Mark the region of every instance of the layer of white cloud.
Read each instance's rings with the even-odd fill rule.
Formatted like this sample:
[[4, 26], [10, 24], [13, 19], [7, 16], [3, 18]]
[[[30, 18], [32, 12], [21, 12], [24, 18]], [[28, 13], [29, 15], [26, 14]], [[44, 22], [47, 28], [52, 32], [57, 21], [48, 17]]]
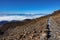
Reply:
[[32, 19], [37, 18], [42, 16], [44, 15], [37, 15], [33, 16], [0, 16], [0, 21], [8, 21], [17, 20], [21, 20], [19, 21], [26, 19]]

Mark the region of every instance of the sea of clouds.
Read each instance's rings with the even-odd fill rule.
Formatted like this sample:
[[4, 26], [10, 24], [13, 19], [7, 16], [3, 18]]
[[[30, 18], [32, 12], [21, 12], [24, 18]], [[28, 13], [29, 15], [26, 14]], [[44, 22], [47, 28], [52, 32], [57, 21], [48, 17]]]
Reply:
[[50, 13], [46, 13], [34, 12], [20, 12], [22, 13], [18, 12], [0, 12], [0, 21], [8, 21], [17, 20], [21, 20], [19, 21], [26, 19], [34, 19], [39, 17], [44, 16]]
[[18, 20], [20, 21], [26, 19], [34, 19], [45, 15], [36, 15], [30, 16], [24, 15], [20, 16], [22, 15], [3, 15], [5, 16], [0, 16], [0, 21], [7, 21]]

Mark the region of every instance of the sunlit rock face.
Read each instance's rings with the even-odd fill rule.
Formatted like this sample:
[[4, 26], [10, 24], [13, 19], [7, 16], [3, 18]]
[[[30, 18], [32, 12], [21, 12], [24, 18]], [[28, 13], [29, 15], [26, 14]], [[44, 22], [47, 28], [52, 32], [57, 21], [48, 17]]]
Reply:
[[20, 23], [20, 21], [14, 22], [10, 22], [5, 24], [1, 27], [0, 28], [0, 40], [60, 40], [60, 10], [59, 10], [57, 11], [56, 11], [53, 13], [49, 15], [41, 17], [34, 19], [29, 20], [29, 19], [21, 21]]

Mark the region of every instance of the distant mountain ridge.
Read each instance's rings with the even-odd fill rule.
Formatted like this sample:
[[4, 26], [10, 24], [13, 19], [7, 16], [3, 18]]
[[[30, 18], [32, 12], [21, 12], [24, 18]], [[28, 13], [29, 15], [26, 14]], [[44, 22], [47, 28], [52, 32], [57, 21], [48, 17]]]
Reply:
[[7, 16], [12, 15], [17, 15], [24, 16], [28, 16], [39, 15], [47, 15], [49, 13], [38, 13], [34, 14], [33, 12], [32, 14], [26, 13], [28, 14], [24, 13], [26, 14], [22, 13], [18, 13], [20, 14], [0, 14], [1, 15], [9, 15]]
[[0, 25], [4, 25], [5, 24], [9, 22], [7, 21], [0, 21]]

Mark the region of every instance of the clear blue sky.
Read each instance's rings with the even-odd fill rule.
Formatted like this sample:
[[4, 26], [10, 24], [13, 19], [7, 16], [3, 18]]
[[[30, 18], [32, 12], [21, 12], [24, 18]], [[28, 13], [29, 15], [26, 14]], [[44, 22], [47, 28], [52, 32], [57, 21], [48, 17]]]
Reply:
[[[16, 13], [19, 12], [28, 12], [26, 13], [30, 12], [34, 12], [35, 14], [35, 12], [40, 13], [51, 13], [52, 11], [60, 9], [60, 0], [0, 0], [0, 12], [16, 12]], [[1, 14], [2, 13], [0, 13], [0, 14]]]

